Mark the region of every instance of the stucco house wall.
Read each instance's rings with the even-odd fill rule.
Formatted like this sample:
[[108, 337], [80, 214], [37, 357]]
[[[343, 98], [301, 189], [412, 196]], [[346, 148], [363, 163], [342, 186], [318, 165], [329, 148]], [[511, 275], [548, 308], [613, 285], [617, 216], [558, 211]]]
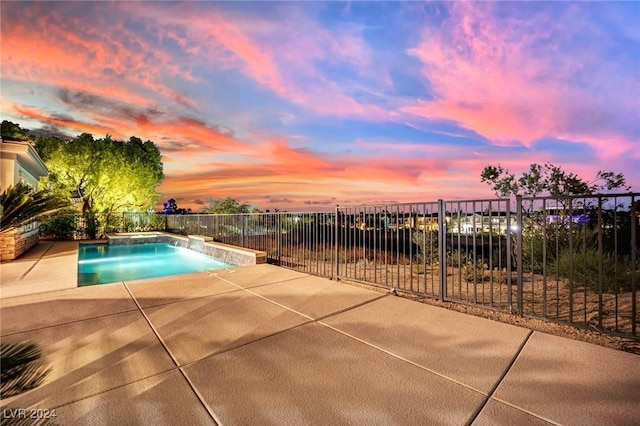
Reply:
[[[36, 151], [33, 142], [8, 140], [2, 138], [0, 146], [0, 193], [5, 192], [7, 188], [20, 182], [24, 182], [35, 190], [38, 186], [38, 182], [41, 177], [47, 176], [48, 171], [42, 160]], [[39, 242], [38, 223], [19, 227], [0, 234], [0, 261], [13, 260]]]

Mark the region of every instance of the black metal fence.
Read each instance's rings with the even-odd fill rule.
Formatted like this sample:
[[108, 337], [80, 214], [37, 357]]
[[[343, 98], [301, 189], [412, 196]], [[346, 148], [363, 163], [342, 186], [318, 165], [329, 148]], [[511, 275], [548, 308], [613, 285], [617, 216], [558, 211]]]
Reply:
[[362, 206], [338, 207], [332, 212], [300, 213], [288, 212], [230, 215], [171, 215], [166, 217], [166, 229], [173, 232], [212, 236], [216, 241], [266, 251], [269, 262], [297, 270], [335, 279], [344, 279], [450, 301], [583, 327], [593, 327], [609, 333], [638, 337], [637, 288], [640, 271], [638, 228], [640, 224], [639, 193], [629, 194], [602, 194], [587, 196], [468, 200]]
[[640, 270], [638, 229], [640, 225], [640, 193], [626, 194], [602, 194], [587, 196], [469, 200], [341, 207], [329, 212], [288, 212], [227, 215], [167, 215], [152, 213], [117, 213], [86, 218], [81, 215], [57, 216], [54, 221], [43, 222], [43, 231], [64, 238], [99, 238], [107, 233], [157, 230], [210, 236], [219, 242], [265, 251], [270, 263], [329, 278], [349, 280], [425, 296], [583, 327], [593, 327], [606, 332], [638, 338], [638, 281]]

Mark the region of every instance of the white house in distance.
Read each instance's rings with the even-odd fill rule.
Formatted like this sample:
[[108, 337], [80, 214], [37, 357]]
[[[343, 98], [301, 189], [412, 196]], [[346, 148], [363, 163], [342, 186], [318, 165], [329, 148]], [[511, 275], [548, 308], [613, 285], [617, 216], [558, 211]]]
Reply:
[[[48, 171], [42, 160], [36, 151], [33, 142], [12, 140], [2, 138], [0, 145], [0, 194], [5, 192], [8, 188], [22, 182], [28, 185], [35, 190], [38, 186], [39, 179], [48, 175]], [[39, 239], [39, 225], [36, 221], [16, 228], [0, 233], [0, 261], [13, 260], [37, 243]]]
[[42, 160], [36, 151], [33, 141], [27, 141], [9, 140], [2, 138], [0, 146], [0, 193], [4, 192], [8, 187], [16, 184], [21, 181], [32, 187], [33, 189], [37, 189], [39, 179], [48, 175], [48, 171]]

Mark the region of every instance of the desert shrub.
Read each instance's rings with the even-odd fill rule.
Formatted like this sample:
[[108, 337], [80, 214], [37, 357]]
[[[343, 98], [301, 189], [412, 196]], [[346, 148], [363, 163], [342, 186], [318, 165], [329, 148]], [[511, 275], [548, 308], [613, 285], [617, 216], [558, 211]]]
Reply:
[[451, 266], [462, 266], [467, 264], [469, 259], [466, 252], [457, 250], [447, 250], [447, 264]]
[[[563, 250], [555, 261], [550, 264], [548, 271], [553, 271], [566, 278], [573, 277], [574, 285], [582, 285], [594, 291], [599, 291], [599, 268], [598, 251], [594, 249], [588, 249], [581, 251], [575, 251]], [[608, 293], [617, 293], [631, 290], [632, 274], [635, 272], [637, 276], [640, 269], [640, 262], [636, 261], [635, 268], [629, 256], [616, 256], [611, 253], [602, 253], [602, 284], [603, 292]]]
[[488, 265], [480, 260], [472, 261], [474, 260], [468, 260], [462, 267], [462, 275], [468, 282], [481, 281], [485, 280], [485, 273], [488, 269]]
[[419, 231], [413, 231], [411, 234], [411, 239], [417, 248], [418, 253], [417, 256], [419, 262], [427, 265], [438, 264], [438, 231], [432, 231], [427, 232]]

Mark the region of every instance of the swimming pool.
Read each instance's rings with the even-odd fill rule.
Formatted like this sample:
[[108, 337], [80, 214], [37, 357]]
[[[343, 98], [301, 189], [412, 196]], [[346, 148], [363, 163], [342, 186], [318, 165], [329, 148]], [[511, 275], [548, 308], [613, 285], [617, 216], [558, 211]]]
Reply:
[[78, 255], [78, 286], [83, 286], [158, 277], [227, 268], [233, 266], [191, 250], [166, 243], [149, 243], [147, 244], [121, 245], [93, 244], [80, 244]]

